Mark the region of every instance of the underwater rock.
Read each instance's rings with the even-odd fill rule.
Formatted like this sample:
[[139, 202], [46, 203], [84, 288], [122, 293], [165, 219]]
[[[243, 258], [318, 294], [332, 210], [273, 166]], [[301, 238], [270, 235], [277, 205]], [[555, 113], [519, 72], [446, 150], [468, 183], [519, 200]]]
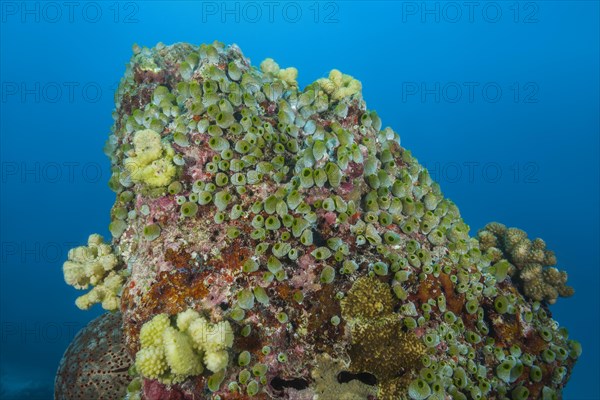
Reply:
[[[112, 163], [111, 189], [117, 193], [109, 228], [113, 236], [110, 263], [99, 262], [91, 244], [102, 242], [97, 236], [82, 252], [92, 260], [79, 260], [74, 252], [65, 270], [67, 283], [93, 287], [84, 305], [100, 303], [109, 309], [121, 305], [123, 342], [133, 361], [125, 399], [485, 399], [558, 399], [582, 348], [552, 319], [548, 305], [560, 295], [572, 295], [564, 273], [549, 281], [553, 272], [526, 274], [526, 263], [542, 246], [540, 241], [509, 242], [490, 232], [473, 239], [458, 210], [409, 151], [401, 147], [398, 133], [383, 127], [379, 115], [365, 107], [359, 80], [336, 70], [304, 88], [298, 88], [296, 68], [281, 68], [270, 58], [254, 69], [236, 46], [211, 45], [158, 45], [153, 49], [136, 47], [116, 95], [113, 130], [104, 148]], [[64, 366], [57, 381], [57, 398], [76, 399], [83, 378], [76, 366], [71, 368], [79, 385], [65, 385]], [[540, 293], [532, 288], [552, 284], [561, 285], [559, 290]], [[62, 365], [78, 365], [68, 350]], [[120, 374], [111, 385], [127, 385]], [[556, 260], [544, 259], [538, 265], [553, 265]], [[524, 272], [509, 271], [511, 263]], [[95, 294], [110, 296], [109, 303]]]

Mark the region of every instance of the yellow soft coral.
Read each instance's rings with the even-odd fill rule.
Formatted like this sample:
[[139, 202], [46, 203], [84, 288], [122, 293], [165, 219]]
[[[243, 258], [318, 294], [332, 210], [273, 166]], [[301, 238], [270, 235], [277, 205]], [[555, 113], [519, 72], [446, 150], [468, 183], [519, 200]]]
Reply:
[[162, 345], [163, 335], [164, 331], [170, 326], [169, 318], [167, 314], [158, 314], [149, 321], [142, 326], [139, 337], [140, 343], [142, 347], [158, 346]]
[[208, 332], [208, 330], [211, 328], [207, 320], [201, 317], [192, 321], [189, 325], [188, 332], [193, 340], [195, 347], [200, 350], [204, 349]]
[[196, 320], [200, 318], [200, 314], [196, 311], [192, 309], [187, 310], [178, 314], [176, 321], [177, 326], [180, 331], [187, 331], [191, 323]]
[[68, 254], [68, 259], [63, 265], [63, 272], [66, 283], [78, 289], [87, 289], [90, 285], [94, 286], [90, 291], [76, 300], [76, 305], [81, 309], [88, 309], [96, 303], [101, 303], [105, 310], [118, 310], [120, 292], [124, 283], [124, 278], [121, 272], [115, 271], [118, 263], [117, 258], [110, 245], [104, 242], [102, 236], [93, 233], [88, 239], [88, 245], [71, 249]]
[[78, 289], [87, 289], [89, 285], [96, 285], [103, 280], [107, 273], [115, 268], [117, 264], [117, 258], [112, 252], [111, 246], [103, 241], [103, 237], [97, 234], [93, 234], [88, 237], [88, 246], [80, 246], [69, 251], [68, 255], [68, 259], [63, 265], [64, 278], [66, 283]]
[[176, 171], [175, 165], [172, 162], [172, 158], [161, 158], [144, 167], [140, 172], [137, 178], [139, 182], [143, 182], [150, 186], [156, 187], [165, 186], [171, 183]]
[[266, 58], [268, 59], [263, 60], [260, 65], [260, 70], [264, 73], [278, 74], [280, 70], [280, 68], [278, 64], [271, 58]]
[[188, 335], [172, 327], [168, 327], [163, 334], [163, 344], [165, 352], [165, 357], [169, 366], [171, 371], [176, 375], [185, 376], [200, 375], [204, 370], [200, 356], [193, 349], [191, 340]]
[[225, 349], [231, 347], [233, 343], [233, 331], [228, 321], [223, 321], [212, 325], [209, 331], [206, 339], [205, 348], [208, 351], [216, 351]]
[[143, 183], [149, 186], [156, 187], [165, 186], [171, 183], [176, 173], [176, 168], [173, 162], [174, 151], [169, 144], [162, 144], [160, 134], [150, 129], [145, 129], [135, 132], [133, 140], [134, 150], [135, 154], [125, 160], [124, 164], [130, 175], [133, 182], [139, 183]]
[[297, 69], [293, 67], [288, 67], [290, 68], [286, 68], [279, 71], [278, 76], [281, 80], [285, 81], [288, 85], [295, 87], [297, 86], [297, 81], [298, 71]]
[[145, 129], [136, 132], [133, 139], [134, 148], [136, 153], [135, 158], [138, 163], [144, 165], [149, 163], [161, 157], [163, 149], [161, 142], [161, 138], [159, 134], [153, 130], [149, 129]]
[[158, 379], [161, 375], [165, 373], [168, 367], [165, 357], [163, 348], [156, 346], [144, 347], [136, 354], [135, 365], [139, 373], [143, 376], [150, 379]]
[[105, 310], [118, 310], [120, 303], [119, 295], [124, 283], [125, 278], [121, 275], [111, 271], [104, 279], [101, 283], [94, 287], [87, 293], [77, 298], [76, 303], [77, 307], [85, 311], [95, 304], [100, 303]]
[[323, 91], [330, 95], [332, 99], [338, 101], [344, 98], [349, 97], [361, 92], [362, 88], [361, 82], [349, 75], [343, 74], [338, 70], [334, 69], [330, 73], [328, 78], [322, 78], [316, 81]]
[[216, 373], [224, 370], [229, 363], [228, 349], [233, 345], [233, 331], [227, 320], [214, 324], [210, 323], [196, 311], [191, 308], [178, 314], [173, 327], [170, 317], [166, 314], [158, 314], [142, 326], [139, 337], [141, 349], [136, 356], [136, 364], [142, 376], [152, 379], [156, 379], [165, 384], [170, 384], [183, 381], [189, 377], [202, 374], [205, 367], [209, 370]]
[[199, 318], [190, 323], [188, 331], [196, 348], [205, 351], [205, 362], [208, 369], [214, 372], [217, 372], [225, 368], [228, 362], [228, 357], [224, 351], [232, 346], [233, 342], [233, 331], [228, 321], [223, 321], [216, 324], [211, 324], [203, 318]]
[[283, 81], [289, 86], [293, 87], [297, 87], [297, 81], [298, 71], [296, 68], [292, 67], [281, 69], [279, 65], [271, 58], [267, 58], [261, 62], [260, 67], [261, 71], [267, 74], [271, 74], [277, 77]]
[[226, 350], [220, 350], [216, 351], [207, 352], [204, 358], [204, 362], [207, 368], [208, 369], [213, 372], [217, 372], [225, 369], [228, 364], [229, 360], [229, 356]]
[[233, 340], [233, 332], [229, 322], [225, 321], [215, 324], [211, 324], [202, 318], [192, 322], [189, 328], [189, 332], [197, 346], [208, 351], [221, 350], [232, 346]]

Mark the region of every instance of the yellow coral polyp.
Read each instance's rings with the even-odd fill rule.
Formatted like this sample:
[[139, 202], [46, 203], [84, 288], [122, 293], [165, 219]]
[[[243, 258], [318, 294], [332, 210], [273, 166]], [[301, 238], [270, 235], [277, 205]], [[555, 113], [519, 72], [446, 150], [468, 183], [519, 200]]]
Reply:
[[231, 347], [233, 343], [233, 331], [228, 321], [223, 321], [216, 324], [211, 324], [201, 317], [190, 324], [189, 332], [194, 342], [196, 348], [204, 350], [207, 354], [220, 351]]
[[202, 373], [204, 369], [202, 364], [202, 360], [199, 356], [193, 349], [191, 340], [188, 335], [172, 327], [168, 327], [163, 334], [163, 344], [165, 352], [165, 357], [172, 372], [177, 375], [186, 376], [198, 375]]
[[228, 352], [224, 350], [217, 351], [207, 352], [204, 358], [204, 362], [206, 366], [206, 368], [213, 372], [218, 372], [226, 368], [229, 361], [229, 357]]
[[187, 331], [191, 323], [196, 320], [200, 318], [200, 314], [196, 311], [192, 309], [187, 310], [178, 314], [176, 322], [177, 326], [180, 331]]
[[275, 74], [279, 73], [280, 69], [279, 65], [271, 58], [266, 58], [268, 59], [263, 60], [260, 65], [260, 70], [264, 73], [270, 73]]
[[[209, 370], [216, 373], [225, 369], [229, 363], [228, 349], [233, 346], [233, 331], [228, 321], [224, 321], [214, 324], [209, 322], [192, 308], [178, 314], [175, 320], [175, 326], [172, 326], [170, 317], [166, 314], [158, 314], [142, 326], [139, 337], [142, 350], [136, 355], [136, 366], [138, 361], [147, 369], [139, 372], [145, 377], [158, 380], [165, 384], [183, 381], [189, 377], [202, 374], [205, 367]], [[155, 365], [162, 366], [163, 358], [166, 365], [166, 369], [160, 369]], [[146, 351], [146, 349], [157, 349], [162, 351]], [[157, 360], [151, 360], [151, 355], [156, 356]], [[146, 375], [146, 372], [154, 375]]]
[[149, 346], [151, 347], [142, 348], [136, 355], [135, 365], [139, 373], [143, 376], [150, 379], [157, 379], [166, 372], [168, 367], [162, 347], [156, 346]]
[[297, 81], [298, 71], [295, 67], [290, 67], [280, 70], [278, 74], [278, 77], [289, 85], [294, 87], [297, 86]]
[[344, 98], [349, 97], [361, 92], [362, 88], [361, 82], [349, 75], [343, 74], [338, 70], [334, 69], [330, 73], [328, 78], [322, 78], [316, 81], [324, 92], [331, 96], [332, 99], [338, 101]]
[[336, 88], [335, 84], [330, 80], [326, 78], [322, 78], [317, 80], [317, 82], [323, 91], [324, 91], [328, 94], [330, 94], [334, 92]]
[[156, 187], [165, 186], [171, 183], [176, 173], [176, 168], [173, 162], [174, 151], [169, 144], [162, 144], [160, 134], [150, 129], [136, 131], [133, 140], [135, 154], [124, 161], [125, 168], [127, 169], [133, 182], [138, 183], [143, 183], [149, 186]]
[[95, 304], [100, 303], [105, 310], [115, 310], [119, 308], [120, 301], [119, 298], [119, 293], [124, 283], [124, 277], [112, 271], [104, 278], [102, 283], [96, 286], [86, 294], [81, 296], [76, 299], [76, 306], [85, 311]]
[[296, 68], [292, 67], [281, 69], [279, 65], [271, 58], [267, 58], [261, 62], [260, 67], [261, 71], [266, 74], [271, 74], [277, 77], [283, 81], [288, 85], [292, 87], [297, 87], [297, 81], [298, 71]]
[[154, 130], [148, 129], [136, 131], [133, 140], [136, 161], [140, 164], [147, 164], [161, 157], [163, 149], [161, 142], [161, 135]]
[[86, 289], [90, 284], [95, 285], [102, 281], [106, 273], [114, 269], [117, 264], [117, 258], [112, 252], [111, 246], [103, 242], [103, 237], [97, 234], [93, 234], [88, 237], [88, 246], [80, 246], [69, 251], [68, 255], [68, 259], [63, 265], [64, 278], [67, 284], [73, 286], [77, 289]]
[[151, 320], [143, 325], [140, 331], [140, 336], [139, 336], [141, 347], [159, 346], [163, 345], [162, 344], [164, 331], [170, 326], [169, 318], [167, 314], [159, 314], [154, 316]]
[[190, 323], [188, 330], [188, 332], [192, 339], [196, 348], [202, 350], [205, 348], [206, 340], [207, 335], [210, 328], [209, 323], [203, 318], [198, 318]]
[[100, 303], [105, 310], [116, 310], [119, 306], [119, 295], [125, 279], [120, 272], [115, 271], [118, 261], [110, 245], [104, 242], [102, 236], [93, 233], [88, 239], [88, 245], [71, 249], [68, 254], [68, 259], [63, 265], [63, 271], [65, 282], [77, 289], [87, 289], [90, 285], [94, 286], [90, 291], [76, 299], [76, 306], [85, 311], [95, 304]]
[[170, 158], [161, 158], [144, 167], [136, 178], [139, 182], [143, 182], [150, 186], [158, 187], [169, 185], [175, 175], [176, 169]]
[[225, 349], [231, 347], [233, 343], [233, 332], [229, 322], [223, 321], [216, 324], [212, 325], [208, 332], [206, 339], [205, 346], [205, 351], [217, 351]]
[[337, 87], [342, 87], [343, 75], [338, 69], [333, 69], [332, 71], [331, 69], [329, 76], [329, 80]]

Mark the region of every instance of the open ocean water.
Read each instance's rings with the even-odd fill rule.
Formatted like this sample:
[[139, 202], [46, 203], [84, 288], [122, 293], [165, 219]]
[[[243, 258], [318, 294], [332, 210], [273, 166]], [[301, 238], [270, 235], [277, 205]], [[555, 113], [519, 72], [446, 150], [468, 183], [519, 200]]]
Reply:
[[102, 311], [97, 307], [85, 313], [72, 304], [78, 293], [64, 284], [61, 267], [70, 248], [84, 243], [89, 233], [98, 232], [109, 238], [108, 226], [114, 195], [108, 188], [109, 162], [101, 151], [112, 123], [113, 92], [131, 55], [132, 43], [147, 46], [185, 41], [198, 44], [219, 41], [238, 44], [255, 65], [270, 56], [283, 67], [297, 66], [301, 87], [337, 68], [362, 81], [364, 99], [401, 137], [402, 145], [411, 150], [457, 205], [474, 234], [490, 220], [525, 229], [530, 236], [543, 238], [558, 257], [558, 267], [566, 269], [577, 294], [550, 307], [556, 318], [584, 348], [564, 393], [564, 400], [599, 399], [599, 116], [599, 3], [595, 1], [429, 1], [249, 1], [245, 2], [171, 1], [77, 1], [35, 2], [2, 1], [0, 19], [1, 142], [0, 399], [51, 399], [54, 376], [60, 357], [77, 331]]

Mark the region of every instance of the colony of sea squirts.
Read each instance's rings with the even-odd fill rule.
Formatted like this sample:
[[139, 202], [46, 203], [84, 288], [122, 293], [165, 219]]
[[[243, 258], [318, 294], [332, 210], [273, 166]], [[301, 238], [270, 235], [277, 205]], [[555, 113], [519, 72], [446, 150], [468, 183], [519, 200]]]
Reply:
[[[296, 68], [281, 68], [270, 58], [253, 68], [238, 47], [215, 43], [207, 45], [159, 45], [152, 49], [136, 47], [115, 97], [114, 127], [105, 148], [112, 165], [111, 189], [117, 192], [110, 225], [114, 263], [82, 263], [96, 279], [75, 279], [72, 260], [64, 264], [67, 283], [107, 295], [85, 297], [85, 309], [95, 302], [122, 313], [123, 350], [131, 354], [130, 385], [115, 388], [111, 398], [140, 399], [449, 399], [558, 399], [582, 349], [552, 317], [548, 305], [574, 292], [566, 283], [567, 274], [552, 267], [556, 261], [540, 239], [531, 240], [520, 230], [492, 223], [473, 238], [459, 211], [407, 149], [401, 148], [399, 136], [365, 105], [358, 80], [337, 70], [302, 89], [298, 87]], [[57, 398], [76, 398], [78, 385], [57, 381]], [[100, 290], [103, 276], [122, 280], [120, 290]], [[71, 380], [86, 380], [73, 373]]]

